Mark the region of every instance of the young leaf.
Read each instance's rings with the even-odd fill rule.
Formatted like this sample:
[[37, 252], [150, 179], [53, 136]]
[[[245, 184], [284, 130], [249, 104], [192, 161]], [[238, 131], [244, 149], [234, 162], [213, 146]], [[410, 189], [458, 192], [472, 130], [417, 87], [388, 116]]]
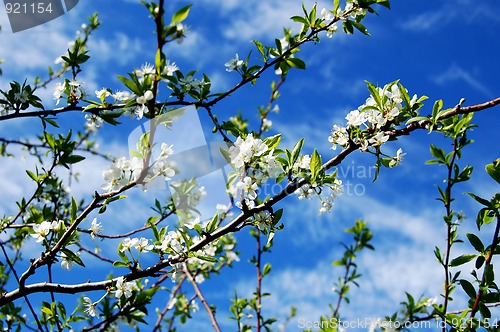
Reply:
[[475, 254], [465, 254], [456, 258], [451, 261], [449, 266], [452, 267], [454, 267], [462, 265], [469, 262], [478, 256]]
[[469, 241], [476, 251], [480, 252], [480, 253], [484, 252], [484, 246], [480, 239], [474, 234], [473, 233], [469, 233], [466, 235]]
[[171, 22], [174, 23], [179, 23], [183, 21], [188, 17], [191, 6], [192, 5], [187, 5], [189, 6], [186, 6], [177, 11], [173, 16]]
[[490, 164], [487, 164], [485, 168], [487, 172], [496, 182], [500, 184], [500, 158], [497, 159], [497, 160]]
[[316, 149], [315, 149], [312, 155], [310, 163], [311, 176], [311, 180], [313, 183], [316, 179], [317, 175], [318, 175], [321, 168], [322, 164], [321, 156], [319, 154]]
[[462, 279], [461, 278], [460, 283], [462, 287], [466, 293], [471, 299], [475, 299], [476, 295], [476, 292], [473, 285], [468, 281], [464, 279]]
[[77, 216], [77, 211], [78, 209], [76, 200], [72, 197], [71, 203], [70, 214], [71, 218], [71, 222], [74, 222], [76, 220]]

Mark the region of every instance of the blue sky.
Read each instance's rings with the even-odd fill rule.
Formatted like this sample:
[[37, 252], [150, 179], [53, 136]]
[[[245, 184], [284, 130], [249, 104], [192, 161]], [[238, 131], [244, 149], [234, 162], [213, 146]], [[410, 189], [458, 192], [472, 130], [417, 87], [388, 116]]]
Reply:
[[[312, 320], [329, 313], [328, 304], [337, 300], [330, 288], [341, 272], [329, 265], [342, 254], [339, 241], [348, 241], [342, 230], [359, 218], [368, 221], [374, 234], [375, 251], [362, 253], [357, 262], [363, 276], [360, 289], [352, 289], [351, 305], [344, 305], [342, 314], [347, 320], [388, 315], [397, 310], [407, 291], [415, 296], [434, 297], [440, 294], [443, 275], [432, 253], [435, 244], [443, 248], [445, 231], [440, 218], [444, 210], [435, 199], [437, 192], [434, 185], [441, 182], [446, 173], [443, 168], [423, 165], [430, 157], [428, 144], [433, 141], [449, 149], [449, 143], [422, 131], [387, 144], [386, 150], [394, 153], [400, 146], [407, 154], [401, 166], [394, 169], [383, 169], [378, 181], [372, 184], [369, 176], [374, 159], [360, 153], [352, 154], [339, 169], [345, 183], [353, 186], [338, 201], [330, 214], [318, 216], [315, 202], [303, 202], [291, 196], [283, 202], [285, 230], [277, 234], [272, 255], [264, 256], [273, 266], [273, 272], [264, 282], [264, 288], [272, 294], [263, 313], [283, 319], [292, 305], [298, 307], [298, 317], [287, 325], [287, 331], [297, 331], [298, 318]], [[393, 1], [391, 10], [379, 8], [379, 16], [369, 16], [364, 22], [372, 36], [336, 34], [332, 39], [322, 38], [322, 43], [305, 45], [299, 55], [307, 64], [307, 71], [291, 71], [277, 101], [281, 112], [271, 114], [274, 129], [269, 133], [282, 132], [284, 144], [290, 147], [301, 137], [306, 137], [304, 152], [309, 153], [316, 147], [325, 160], [335, 155], [327, 140], [332, 124], [345, 124], [345, 114], [363, 104], [368, 95], [364, 80], [381, 85], [399, 79], [411, 94], [430, 96], [423, 113], [429, 113], [435, 99], [443, 99], [445, 107], [452, 107], [462, 98], [470, 105], [498, 97], [500, 93], [498, 82], [500, 71], [498, 33], [500, 29], [499, 4], [491, 1], [445, 0], [438, 2], [408, 0]], [[45, 25], [14, 34], [8, 31], [6, 12], [0, 9], [0, 59], [5, 59], [0, 85], [4, 89], [12, 78], [21, 81], [46, 74], [45, 68], [66, 50], [80, 24], [96, 10], [104, 24], [93, 35], [89, 45], [92, 57], [81, 77], [90, 93], [104, 86], [114, 89], [123, 89], [115, 75], [129, 72], [147, 62], [153, 62], [155, 53], [154, 28], [145, 8], [133, 0], [107, 2], [84, 0], [69, 13]], [[282, 27], [299, 28], [288, 18], [301, 12], [300, 1], [230, 1], [198, 0], [186, 22], [191, 30], [183, 44], [170, 44], [166, 49], [167, 58], [177, 63], [183, 72], [196, 69], [212, 78], [212, 91], [228, 89], [238, 81], [236, 73], [226, 73], [224, 64], [237, 53], [244, 58], [252, 48], [252, 38], [268, 44], [283, 35]], [[463, 230], [473, 230], [477, 205], [460, 192], [472, 191], [486, 198], [499, 190], [484, 172], [484, 165], [499, 157], [498, 143], [500, 136], [497, 128], [498, 108], [475, 115], [474, 122], [480, 127], [470, 135], [476, 142], [466, 150], [461, 165], [474, 165], [473, 181], [458, 187], [457, 209], [468, 214]], [[241, 295], [250, 295], [255, 285], [254, 271], [246, 259], [253, 255], [253, 244], [246, 230], [238, 236], [243, 259], [236, 266], [202, 285], [208, 300], [217, 304], [220, 324], [228, 330], [236, 328], [226, 319], [230, 299], [236, 287]], [[241, 89], [212, 110], [222, 119], [226, 119], [239, 110], [249, 119], [256, 120], [257, 106], [267, 104], [270, 81], [279, 77], [269, 72], [254, 86]], [[3, 180], [0, 208], [8, 213], [15, 207], [14, 202], [30, 189], [23, 169], [30, 167], [30, 158], [23, 160], [3, 160], [0, 175]], [[118, 206], [104, 222], [104, 228], [117, 230], [116, 219], [128, 225], [143, 223], [150, 197], [136, 190], [127, 205]], [[97, 137], [102, 150], [117, 155], [127, 155], [127, 137], [138, 124], [137, 120], [126, 120], [120, 129], [105, 125]], [[101, 173], [108, 165], [105, 161], [89, 158], [90, 167], [80, 168], [82, 182], [71, 188], [75, 197], [87, 197], [102, 184]], [[0, 123], [1, 135], [12, 138], [33, 136], [40, 127], [35, 119]], [[71, 114], [58, 117], [66, 128], [84, 120], [82, 114]], [[210, 323], [200, 310], [193, 326], [200, 329]], [[40, 93], [47, 105], [54, 105], [52, 87]], [[190, 2], [176, 1], [167, 6], [171, 11]], [[469, 249], [464, 245], [457, 245], [456, 256]], [[317, 8], [330, 7], [332, 2], [321, 1]], [[202, 125], [207, 134], [211, 129], [202, 116]], [[462, 301], [455, 309], [466, 306]], [[35, 243], [30, 249], [36, 254]]]

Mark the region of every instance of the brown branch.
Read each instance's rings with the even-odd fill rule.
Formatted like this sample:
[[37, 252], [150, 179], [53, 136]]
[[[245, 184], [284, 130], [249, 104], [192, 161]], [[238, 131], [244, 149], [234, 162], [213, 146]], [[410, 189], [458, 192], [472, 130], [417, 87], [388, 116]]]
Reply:
[[500, 222], [500, 216], [497, 210], [497, 222], [493, 238], [492, 243], [490, 247], [490, 251], [485, 261], [485, 265], [481, 282], [481, 285], [478, 290], [477, 295], [470, 313], [470, 319], [474, 318], [475, 315], [479, 309], [479, 306], [484, 292], [483, 287], [486, 281], [486, 273], [490, 265], [495, 251], [499, 242]]
[[[307, 183], [303, 178], [290, 183], [279, 193], [266, 202], [241, 213], [226, 225], [219, 228], [210, 234], [206, 235], [197, 242], [191, 246], [191, 251], [195, 252], [201, 249], [207, 244], [229, 233], [233, 232], [251, 216], [261, 211], [267, 210], [302, 186]], [[69, 285], [42, 283], [27, 285], [23, 287], [4, 294], [0, 294], [0, 306], [13, 301], [27, 294], [50, 291], [73, 294], [85, 291], [102, 290], [112, 285], [116, 279], [99, 282]], [[129, 281], [135, 280], [141, 278], [155, 275], [163, 269], [172, 265], [186, 260], [187, 255], [184, 253], [163, 260], [145, 269], [131, 272], [124, 276]], [[468, 112], [477, 112], [500, 104], [500, 97], [489, 102], [468, 107], [456, 107], [442, 115], [440, 119], [444, 119], [457, 114], [464, 114]], [[358, 147], [354, 142], [350, 142], [339, 154], [327, 161], [323, 166], [327, 170], [340, 164], [349, 154], [358, 149]], [[429, 122], [425, 120], [413, 123], [401, 129], [385, 132], [394, 137], [406, 135], [417, 129], [424, 129]], [[114, 196], [135, 185], [137, 182], [133, 182], [117, 191], [98, 196], [103, 199]], [[46, 258], [41, 258], [37, 260], [38, 264], [45, 262]], [[50, 252], [45, 254], [45, 257], [55, 253], [54, 248]], [[31, 266], [28, 271], [34, 272]], [[95, 204], [96, 197], [91, 205]], [[58, 244], [62, 247], [61, 240]]]
[[191, 283], [194, 289], [197, 296], [200, 300], [205, 308], [208, 315], [215, 330], [215, 331], [220, 332], [221, 330], [218, 324], [213, 311], [210, 307], [199, 287], [190, 271], [186, 261], [184, 261], [183, 264], [183, 269], [185, 274], [187, 278]]
[[[183, 276], [176, 286], [172, 291], [170, 295], [169, 299], [167, 303], [162, 311], [159, 316], [152, 331], [152, 332], [156, 332], [160, 327], [161, 326], [161, 322], [166, 314], [171, 308], [172, 302], [175, 298], [176, 294], [178, 293], [181, 288], [182, 285], [186, 279], [186, 276]], [[168, 278], [168, 277], [167, 273], [161, 278]]]

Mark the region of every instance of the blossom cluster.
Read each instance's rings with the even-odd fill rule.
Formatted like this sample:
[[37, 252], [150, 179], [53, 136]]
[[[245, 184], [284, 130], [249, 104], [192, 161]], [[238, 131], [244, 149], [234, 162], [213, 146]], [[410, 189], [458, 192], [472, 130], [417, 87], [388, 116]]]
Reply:
[[243, 208], [243, 204], [248, 208], [254, 208], [257, 195], [258, 185], [264, 183], [270, 178], [276, 178], [282, 171], [281, 165], [276, 158], [274, 149], [270, 149], [261, 139], [254, 138], [252, 132], [244, 138], [239, 137], [234, 144], [229, 150], [229, 156], [232, 164], [240, 175], [239, 180], [234, 186], [230, 188], [229, 193], [234, 197], [238, 197], [239, 193], [242, 199], [236, 203], [236, 207]]
[[35, 232], [30, 235], [35, 238], [37, 243], [44, 241], [51, 232], [52, 231], [58, 231], [64, 223], [61, 219], [57, 221], [43, 221], [42, 223], [33, 225], [33, 230]]
[[144, 168], [145, 164], [144, 159], [134, 156], [129, 159], [122, 157], [117, 160], [110, 165], [108, 170], [103, 172], [103, 178], [106, 182], [100, 187], [107, 191], [111, 191], [116, 190], [126, 185], [131, 181], [139, 180], [140, 177], [143, 176], [142, 184], [144, 184], [146, 190], [148, 183], [158, 176], [162, 176], [166, 181], [170, 180], [175, 175], [175, 171], [171, 166], [168, 160], [168, 157], [173, 154], [173, 148], [165, 143], [161, 143], [161, 152], [154, 162], [146, 168], [147, 174], [143, 177]]
[[[395, 82], [386, 85], [382, 88], [378, 87], [372, 89], [372, 95], [366, 99], [365, 103], [356, 109], [349, 112], [345, 118], [347, 121], [347, 126], [334, 125], [331, 134], [328, 139], [334, 150], [339, 146], [346, 148], [351, 140], [359, 146], [360, 150], [366, 151], [371, 147], [379, 147], [389, 140], [390, 137], [387, 131], [394, 125], [398, 125], [402, 120], [406, 119], [405, 109], [412, 109], [418, 100], [415, 94], [405, 106], [402, 93], [407, 93], [406, 89]], [[398, 153], [391, 166], [397, 165], [403, 155], [402, 151], [398, 149]]]
[[65, 96], [73, 103], [79, 100], [86, 99], [87, 93], [83, 86], [83, 83], [76, 80], [77, 79], [70, 80], [66, 79], [62, 82], [57, 82], [53, 95], [56, 100], [56, 105], [58, 105], [62, 97]]

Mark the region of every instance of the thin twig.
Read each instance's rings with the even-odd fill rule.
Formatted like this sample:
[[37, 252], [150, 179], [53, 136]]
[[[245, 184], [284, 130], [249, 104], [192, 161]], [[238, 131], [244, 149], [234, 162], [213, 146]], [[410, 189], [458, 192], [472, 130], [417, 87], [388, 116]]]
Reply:
[[200, 300], [205, 308], [208, 315], [215, 330], [215, 331], [220, 332], [221, 330], [218, 324], [213, 311], [210, 307], [205, 298], [198, 285], [190, 271], [186, 261], [184, 261], [183, 264], [183, 269], [185, 274], [187, 278], [191, 283], [194, 289], [197, 296]]

